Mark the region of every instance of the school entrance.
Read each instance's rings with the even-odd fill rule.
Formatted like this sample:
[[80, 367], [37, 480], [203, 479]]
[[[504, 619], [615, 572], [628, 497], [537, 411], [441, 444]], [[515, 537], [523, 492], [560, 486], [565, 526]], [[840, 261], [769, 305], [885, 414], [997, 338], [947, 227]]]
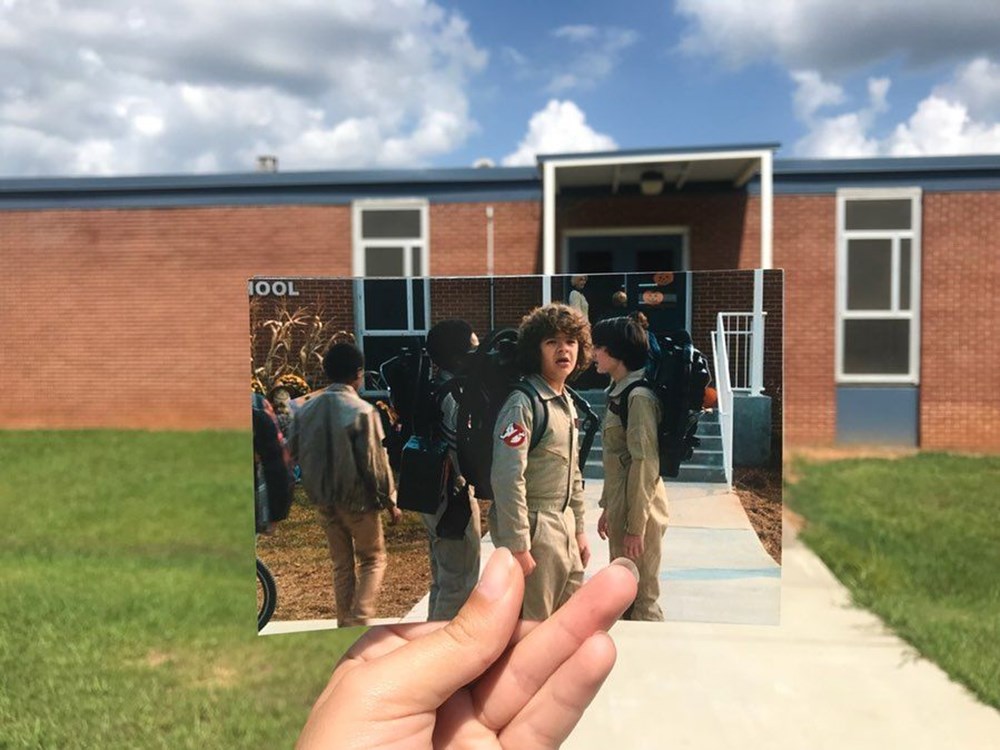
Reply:
[[[649, 319], [651, 329], [658, 331], [690, 330], [690, 280], [687, 272], [687, 232], [681, 228], [625, 229], [567, 231], [564, 235], [564, 265], [571, 275], [587, 275], [588, 279], [582, 292], [587, 297], [591, 322], [641, 309]], [[644, 273], [661, 274], [660, 281], [669, 279], [668, 283], [657, 286], [649, 276], [633, 275]], [[623, 307], [621, 295], [621, 291], [625, 294]]]

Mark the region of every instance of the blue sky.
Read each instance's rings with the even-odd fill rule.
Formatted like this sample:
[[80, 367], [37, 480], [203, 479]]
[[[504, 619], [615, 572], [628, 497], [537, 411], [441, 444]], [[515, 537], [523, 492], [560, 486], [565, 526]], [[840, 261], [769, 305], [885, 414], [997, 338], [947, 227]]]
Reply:
[[999, 152], [1000, 144], [1000, 16], [991, 0], [772, 0], [552, 1], [346, 0], [243, 0], [239, 3], [207, 3], [202, 0], [104, 0], [100, 5], [72, 0], [0, 0], [0, 176], [227, 172], [251, 170], [257, 154], [276, 154], [282, 171], [355, 168], [466, 166], [483, 157], [499, 164], [533, 164], [538, 153], [779, 141], [781, 157], [846, 157]]

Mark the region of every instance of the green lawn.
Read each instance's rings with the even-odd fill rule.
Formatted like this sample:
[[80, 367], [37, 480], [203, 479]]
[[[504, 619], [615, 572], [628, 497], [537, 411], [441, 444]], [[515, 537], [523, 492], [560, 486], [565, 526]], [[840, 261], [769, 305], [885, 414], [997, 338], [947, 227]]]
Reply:
[[337, 631], [261, 638], [256, 635], [249, 435], [241, 433], [195, 433], [89, 432], [0, 432], [0, 599], [3, 609], [0, 631], [0, 748], [267, 748], [291, 746], [335, 661], [352, 640]]
[[[327, 632], [260, 638], [256, 637], [249, 435], [241, 433], [190, 433], [94, 432], [0, 432], [0, 600], [4, 608], [0, 634], [0, 748], [289, 748], [337, 658], [350, 642], [341, 633]], [[859, 603], [879, 613], [895, 630], [994, 706], [1000, 706], [1000, 505], [1000, 460], [926, 455], [898, 461], [861, 460], [796, 466], [802, 478], [786, 492], [789, 503], [811, 521], [804, 538], [852, 589]]]
[[1000, 458], [923, 454], [896, 460], [855, 459], [819, 464], [797, 461], [794, 469], [800, 479], [785, 490], [786, 502], [809, 521], [802, 537], [850, 590], [857, 603], [879, 615], [894, 631], [972, 691], [984, 702], [1000, 709]]

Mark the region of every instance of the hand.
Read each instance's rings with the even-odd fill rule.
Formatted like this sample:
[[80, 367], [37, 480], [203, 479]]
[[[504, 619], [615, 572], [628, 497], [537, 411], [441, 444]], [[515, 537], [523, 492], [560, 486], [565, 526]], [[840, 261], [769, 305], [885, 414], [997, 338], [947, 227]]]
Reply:
[[593, 577], [564, 606], [542, 623], [517, 623], [525, 586], [511, 553], [502, 547], [493, 554], [476, 589], [453, 622], [392, 626], [371, 629], [346, 653], [314, 706], [296, 746], [301, 750], [336, 747], [340, 750], [391, 748], [556, 748], [565, 740], [613, 667], [616, 655], [613, 643], [605, 632], [635, 598], [638, 575], [633, 565], [622, 558]]
[[394, 526], [399, 523], [402, 518], [402, 512], [396, 505], [392, 505], [388, 510], [390, 515], [389, 522], [389, 526]]
[[634, 535], [626, 534], [623, 539], [624, 552], [627, 557], [633, 560], [637, 559], [642, 555], [644, 548], [643, 537], [640, 535]]
[[576, 535], [582, 564], [585, 569], [591, 557], [589, 542], [585, 533], [581, 533]]
[[528, 576], [533, 572], [536, 567], [536, 562], [530, 552], [526, 550], [527, 551], [516, 552], [512, 552], [514, 559], [520, 564], [524, 577]]
[[601, 515], [599, 518], [597, 528], [599, 537], [603, 540], [607, 540], [609, 531], [608, 524], [607, 513], [606, 509], [602, 509]]

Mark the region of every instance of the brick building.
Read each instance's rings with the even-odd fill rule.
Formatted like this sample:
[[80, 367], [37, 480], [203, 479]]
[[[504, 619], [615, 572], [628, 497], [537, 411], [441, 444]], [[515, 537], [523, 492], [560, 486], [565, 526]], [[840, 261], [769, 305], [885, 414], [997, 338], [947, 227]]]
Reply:
[[[405, 298], [407, 331], [417, 331], [468, 301], [436, 294], [444, 302], [428, 311], [421, 286], [405, 277], [712, 270], [785, 269], [784, 330], [767, 331], [768, 346], [784, 340], [785, 368], [782, 399], [785, 438], [792, 445], [861, 441], [971, 450], [1000, 450], [1000, 344], [994, 330], [1000, 321], [1000, 305], [993, 291], [1000, 283], [1000, 156], [837, 160], [772, 160], [774, 144], [718, 148], [673, 149], [541, 157], [538, 168], [511, 168], [0, 180], [0, 243], [6, 278], [0, 296], [0, 378], [7, 388], [0, 409], [0, 427], [246, 428], [248, 277], [387, 276]], [[698, 287], [698, 274], [681, 274], [690, 298], [728, 294], [736, 313], [753, 309], [753, 273], [736, 274], [725, 291]], [[515, 280], [498, 278], [492, 283], [495, 316], [522, 305]], [[345, 281], [345, 296], [328, 311], [352, 325], [358, 285]], [[702, 340], [713, 324], [690, 308], [684, 322]], [[372, 308], [369, 320], [399, 312]], [[490, 284], [483, 279], [483, 317]]]

